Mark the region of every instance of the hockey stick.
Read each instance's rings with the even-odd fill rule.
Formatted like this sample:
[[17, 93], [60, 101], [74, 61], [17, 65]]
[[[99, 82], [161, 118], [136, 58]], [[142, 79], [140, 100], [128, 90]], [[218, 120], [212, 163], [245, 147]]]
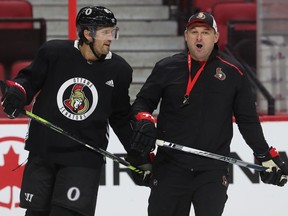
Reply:
[[202, 156], [218, 160], [232, 164], [233, 164], [244, 167], [253, 169], [259, 171], [264, 171], [269, 168], [263, 166], [238, 160], [234, 158], [229, 157], [220, 155], [205, 151], [192, 148], [180, 145], [174, 143], [161, 140], [156, 140], [156, 144], [159, 146], [163, 146], [171, 149], [175, 149], [184, 152], [192, 153], [193, 154]]
[[98, 147], [92, 147], [92, 146], [77, 138], [70, 133], [57, 126], [46, 120], [24, 109], [23, 114], [32, 120], [34, 120], [43, 125], [67, 137], [75, 141], [96, 152], [101, 154], [102, 155], [111, 159], [116, 162], [125, 166], [129, 169], [140, 174], [144, 175], [144, 176], [150, 172], [151, 171], [144, 171], [138, 168], [133, 166], [128, 162], [117, 156], [113, 154]]

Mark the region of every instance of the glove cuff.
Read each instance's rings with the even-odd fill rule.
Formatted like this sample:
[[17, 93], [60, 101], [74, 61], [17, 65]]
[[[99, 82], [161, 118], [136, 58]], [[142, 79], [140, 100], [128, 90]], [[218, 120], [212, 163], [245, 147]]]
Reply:
[[262, 154], [258, 154], [254, 153], [255, 156], [258, 160], [260, 162], [269, 161], [267, 160], [275, 159], [275, 158], [280, 156], [279, 153], [276, 149], [276, 148], [271, 146], [266, 152]]
[[270, 146], [269, 153], [272, 158], [279, 157], [280, 155], [278, 151], [275, 149], [277, 148], [271, 147]]
[[136, 120], [138, 121], [143, 120], [147, 120], [153, 123], [154, 124], [156, 124], [156, 121], [154, 117], [148, 112], [139, 112], [135, 117]]
[[6, 85], [10, 87], [14, 87], [20, 90], [25, 96], [26, 99], [26, 91], [24, 87], [18, 83], [10, 80], [6, 80]]

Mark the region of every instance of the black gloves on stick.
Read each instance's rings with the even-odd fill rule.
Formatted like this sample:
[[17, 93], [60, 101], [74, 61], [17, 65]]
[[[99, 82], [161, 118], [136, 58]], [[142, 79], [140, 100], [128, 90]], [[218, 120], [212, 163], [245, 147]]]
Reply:
[[260, 177], [263, 182], [269, 184], [271, 184], [279, 186], [283, 186], [287, 183], [288, 177], [288, 168], [287, 166], [281, 158], [279, 154], [276, 149], [276, 148], [271, 147], [266, 153], [262, 154], [258, 154], [254, 153], [255, 156], [259, 163], [263, 166], [268, 168], [268, 169], [262, 172], [260, 172]]
[[149, 187], [150, 185], [150, 181], [152, 173], [152, 164], [155, 156], [153, 152], [150, 152], [150, 153], [143, 156], [141, 155], [135, 156], [137, 155], [129, 155], [129, 153], [125, 159], [125, 160], [144, 171], [145, 171], [145, 174], [143, 175], [140, 174], [135, 172], [131, 172], [131, 176], [133, 180], [136, 185]]
[[26, 104], [26, 92], [24, 88], [19, 84], [13, 81], [8, 80], [6, 81], [2, 81], [1, 79], [0, 83], [2, 94], [1, 103], [4, 109], [4, 112], [7, 113], [7, 114], [9, 118], [13, 118], [18, 117], [24, 108]]

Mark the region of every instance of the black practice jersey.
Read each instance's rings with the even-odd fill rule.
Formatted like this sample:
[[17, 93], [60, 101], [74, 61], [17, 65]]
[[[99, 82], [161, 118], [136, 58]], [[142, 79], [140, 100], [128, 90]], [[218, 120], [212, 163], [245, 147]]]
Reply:
[[[180, 53], [163, 59], [156, 64], [151, 74], [139, 93], [133, 106], [133, 112], [146, 111], [153, 113], [160, 101], [160, 112], [157, 120], [158, 138], [178, 144], [227, 156], [230, 154], [230, 144], [233, 134], [233, 117], [234, 115], [240, 131], [248, 145], [256, 152], [264, 152], [268, 149], [268, 145], [265, 140], [263, 134], [256, 111], [255, 103], [247, 75], [241, 65], [234, 59], [214, 49], [207, 62], [202, 72], [190, 93], [189, 104], [185, 105], [183, 103], [187, 85], [189, 72], [187, 61], [187, 52]], [[207, 158], [160, 147], [157, 154], [162, 154], [181, 165], [190, 169], [207, 169], [222, 168], [228, 165], [222, 162]], [[202, 66], [199, 62], [192, 60], [192, 78]]]
[[[122, 58], [114, 53], [109, 52], [104, 61], [88, 62], [83, 57], [78, 48], [78, 41], [60, 40], [53, 40], [44, 44], [40, 49], [32, 64], [20, 71], [15, 81], [19, 83], [25, 88], [27, 95], [28, 103], [37, 95], [33, 108], [34, 113], [60, 127], [92, 146], [96, 146], [105, 149], [107, 148], [109, 133], [109, 123], [124, 146], [126, 150], [129, 150], [129, 142], [131, 135], [131, 130], [129, 124], [130, 113], [131, 109], [128, 91], [132, 78], [132, 69], [128, 63]], [[76, 142], [34, 121], [30, 121], [29, 128], [25, 148], [33, 154], [40, 155], [57, 163], [70, 165], [97, 166], [103, 163], [103, 157], [99, 154]]]

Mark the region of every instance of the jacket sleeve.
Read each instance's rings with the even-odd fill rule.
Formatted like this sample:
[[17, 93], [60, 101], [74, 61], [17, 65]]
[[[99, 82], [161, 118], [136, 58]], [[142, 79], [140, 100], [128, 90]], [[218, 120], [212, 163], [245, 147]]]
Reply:
[[266, 152], [269, 147], [265, 139], [261, 125], [259, 119], [256, 108], [256, 102], [253, 96], [250, 84], [246, 73], [243, 73], [241, 79], [241, 83], [237, 91], [234, 104], [234, 114], [239, 130], [243, 137], [245, 141], [255, 153], [261, 153]]

